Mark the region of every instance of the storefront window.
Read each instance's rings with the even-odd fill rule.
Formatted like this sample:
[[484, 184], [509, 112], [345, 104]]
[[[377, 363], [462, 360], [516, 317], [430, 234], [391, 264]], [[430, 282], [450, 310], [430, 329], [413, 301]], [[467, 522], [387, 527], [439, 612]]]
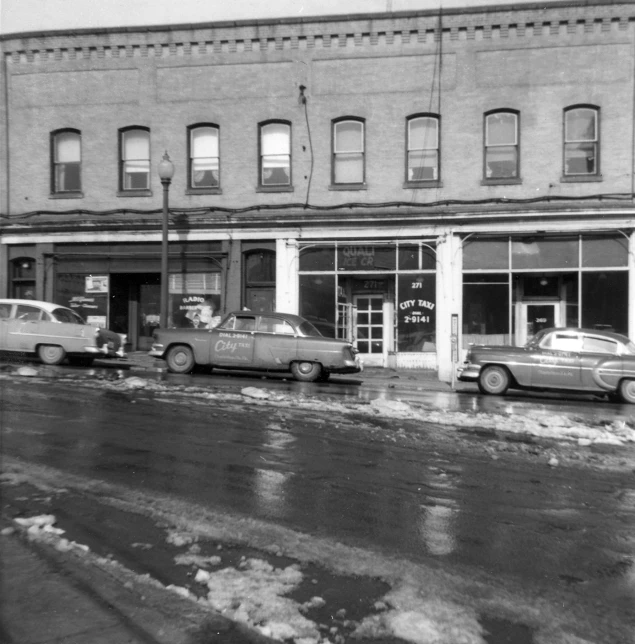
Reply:
[[385, 270], [394, 271], [396, 267], [396, 249], [394, 245], [387, 246], [359, 245], [347, 245], [338, 247], [337, 256], [337, 265], [339, 271], [364, 271]]
[[[212, 328], [220, 322], [221, 296], [221, 278], [220, 273], [178, 273], [169, 275], [169, 326], [180, 328]], [[159, 324], [156, 314], [151, 318], [149, 313], [144, 321], [148, 325]]]
[[335, 275], [300, 275], [300, 315], [314, 324], [325, 337], [336, 337], [335, 315], [336, 307], [335, 282]]
[[615, 331], [624, 334], [628, 334], [628, 273], [624, 271], [600, 271], [582, 273], [582, 326], [586, 328]]
[[398, 338], [397, 346], [400, 352], [436, 351], [436, 276], [432, 274], [409, 274], [398, 276], [397, 326]]
[[512, 266], [514, 270], [529, 269], [539, 270], [545, 268], [566, 268], [573, 269], [578, 267], [579, 263], [578, 253], [579, 249], [578, 237], [566, 239], [526, 239], [512, 240]]
[[56, 281], [55, 301], [76, 311], [83, 319], [89, 323], [103, 328], [108, 326], [108, 304], [110, 280], [108, 275], [66, 274], [57, 274]]
[[300, 248], [299, 267], [301, 271], [335, 271], [335, 250], [334, 246], [312, 246]]
[[509, 269], [509, 243], [507, 238], [504, 239], [488, 240], [465, 240], [463, 246], [463, 266], [464, 270], [494, 269]]
[[436, 267], [436, 253], [434, 247], [426, 243], [420, 244], [400, 244], [398, 248], [398, 270], [434, 270]]
[[619, 266], [626, 267], [628, 260], [628, 239], [621, 235], [615, 238], [603, 237], [583, 237], [582, 244], [582, 267], [615, 267]]
[[465, 274], [463, 289], [463, 345], [465, 349], [470, 343], [491, 344], [507, 344], [510, 340], [509, 317], [509, 279], [507, 274]]

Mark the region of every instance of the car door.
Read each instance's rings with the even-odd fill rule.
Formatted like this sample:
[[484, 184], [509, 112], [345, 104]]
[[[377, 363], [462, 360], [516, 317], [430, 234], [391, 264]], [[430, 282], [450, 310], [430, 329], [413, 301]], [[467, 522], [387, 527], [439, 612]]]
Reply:
[[210, 356], [211, 364], [217, 366], [248, 368], [253, 368], [256, 322], [257, 316], [250, 314], [235, 314], [226, 319], [222, 325], [211, 330]]
[[10, 350], [29, 352], [34, 352], [37, 345], [40, 339], [40, 333], [39, 324], [43, 311], [38, 307], [33, 305], [19, 304], [14, 307], [12, 315], [8, 322], [7, 329], [7, 343]]
[[257, 367], [265, 369], [274, 369], [287, 368], [290, 363], [297, 355], [298, 339], [294, 327], [287, 321], [279, 317], [262, 315], [259, 320], [258, 327], [255, 334], [255, 344], [254, 363]]
[[[609, 359], [618, 357], [620, 346], [614, 339], [584, 333], [582, 337], [581, 365], [582, 387], [587, 390], [602, 390], [594, 378], [594, 374], [607, 384], [617, 387], [622, 375], [622, 369], [617, 367], [617, 362]], [[607, 362], [607, 358], [611, 362], [603, 370], [600, 364]]]
[[540, 344], [531, 355], [531, 386], [538, 388], [573, 389], [580, 389], [582, 385], [581, 370], [581, 358], [582, 338], [579, 332], [562, 329], [556, 330], [545, 336]]

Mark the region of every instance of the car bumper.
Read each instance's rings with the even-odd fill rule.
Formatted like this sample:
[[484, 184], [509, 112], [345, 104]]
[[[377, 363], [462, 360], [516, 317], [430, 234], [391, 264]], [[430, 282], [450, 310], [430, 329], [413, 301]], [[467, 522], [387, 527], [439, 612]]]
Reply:
[[459, 381], [472, 382], [478, 380], [479, 375], [481, 367], [477, 365], [469, 364], [469, 363], [462, 366], [457, 369], [457, 377]]
[[345, 360], [343, 365], [339, 365], [329, 366], [327, 370], [331, 373], [340, 374], [349, 374], [358, 373], [363, 371], [363, 361], [356, 356], [355, 360]]

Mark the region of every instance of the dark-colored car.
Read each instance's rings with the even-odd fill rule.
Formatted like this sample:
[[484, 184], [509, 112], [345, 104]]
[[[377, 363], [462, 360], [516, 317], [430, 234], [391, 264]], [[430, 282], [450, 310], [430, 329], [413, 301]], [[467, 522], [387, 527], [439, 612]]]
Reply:
[[539, 390], [563, 390], [606, 395], [612, 399], [620, 399], [629, 403], [635, 403], [635, 344], [623, 335], [611, 332], [579, 328], [551, 328], [540, 331], [524, 347], [502, 346], [473, 346], [469, 349], [465, 363], [458, 370], [458, 380], [477, 382], [481, 393], [503, 395], [509, 388]]
[[248, 311], [236, 311], [228, 314], [219, 325], [212, 329], [172, 328], [155, 330], [153, 344], [149, 354], [166, 360], [168, 368], [173, 373], [189, 373], [197, 364], [213, 368], [290, 372], [296, 380], [305, 381], [326, 380], [332, 374], [351, 374], [361, 372], [362, 366], [357, 350], [347, 341], [324, 337], [312, 323], [297, 315], [276, 312], [266, 313], [255, 313]]
[[48, 302], [33, 300], [9, 299], [0, 299], [0, 351], [21, 354], [36, 354], [43, 363], [56, 366], [68, 358], [69, 363], [80, 366], [89, 366], [95, 358], [124, 358], [125, 337], [112, 331], [88, 324], [72, 309]]

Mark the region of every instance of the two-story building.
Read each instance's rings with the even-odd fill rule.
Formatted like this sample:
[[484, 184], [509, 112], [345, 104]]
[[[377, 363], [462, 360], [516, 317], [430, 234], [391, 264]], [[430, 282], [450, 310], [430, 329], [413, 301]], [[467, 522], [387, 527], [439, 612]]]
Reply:
[[129, 335], [132, 349], [146, 349], [159, 319], [163, 191], [156, 168], [167, 150], [176, 171], [169, 187], [169, 324], [195, 325], [235, 308], [296, 312], [313, 321], [326, 334], [354, 339], [367, 365], [434, 368], [446, 380], [469, 342], [521, 343], [543, 326], [571, 325], [613, 329], [635, 338], [635, 127], [635, 4], [597, 0], [429, 11], [5, 35], [1, 40], [0, 125], [0, 296], [33, 297], [72, 305], [92, 320]]

